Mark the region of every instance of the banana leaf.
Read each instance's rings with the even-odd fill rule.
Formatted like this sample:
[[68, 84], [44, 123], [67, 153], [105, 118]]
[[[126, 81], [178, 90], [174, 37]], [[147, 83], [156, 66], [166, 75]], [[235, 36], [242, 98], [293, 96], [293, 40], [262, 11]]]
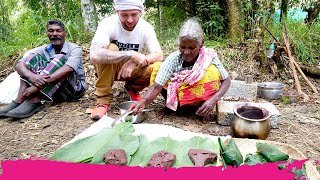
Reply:
[[236, 166], [237, 167], [241, 164], [243, 163], [243, 157], [240, 151], [235, 143], [233, 139], [231, 139], [227, 145], [224, 145], [221, 141], [221, 140], [219, 136], [218, 140], [220, 148], [220, 153], [222, 158], [223, 166], [226, 167], [227, 165], [231, 165], [232, 167]]
[[[146, 149], [143, 155], [142, 162], [138, 165], [142, 166], [146, 166], [150, 159], [153, 154], [159, 151], [164, 150], [168, 151], [176, 155], [176, 159], [174, 165], [173, 163], [173, 167], [179, 167], [194, 166], [188, 155], [188, 151], [191, 149], [202, 149], [211, 151], [215, 153], [219, 153], [219, 146], [211, 140], [209, 138], [195, 137], [182, 141], [178, 141], [174, 140], [169, 137], [163, 137], [155, 140], [149, 143], [146, 147]], [[133, 160], [135, 158], [136, 154], [133, 156]], [[216, 165], [216, 163], [212, 164], [209, 165]]]
[[261, 154], [268, 162], [274, 162], [288, 160], [289, 158], [289, 156], [276, 148], [275, 146], [266, 144], [267, 143], [256, 143], [257, 151], [257, 153]]
[[96, 152], [108, 142], [113, 140], [113, 138], [120, 134], [124, 135], [128, 134], [132, 134], [134, 131], [134, 129], [131, 123], [122, 123], [117, 125], [113, 128], [105, 128], [96, 134], [85, 138], [79, 139], [58, 149], [51, 155], [49, 159], [61, 161], [72, 162], [81, 162], [86, 163], [91, 162], [92, 159]]
[[148, 140], [145, 135], [140, 135], [139, 138], [139, 147], [136, 152], [135, 152], [131, 158], [131, 161], [127, 161], [129, 162], [128, 165], [131, 166], [141, 166], [141, 163], [148, 144]]
[[[156, 139], [148, 144], [146, 148], [146, 150], [142, 159], [141, 166], [146, 166], [150, 160], [152, 155], [157, 152], [163, 150], [165, 150], [174, 154], [177, 156], [182, 150], [181, 146], [181, 142], [174, 140], [169, 137], [163, 137]], [[177, 168], [176, 163], [176, 162], [172, 165]]]
[[[213, 141], [208, 138], [204, 138], [197, 136], [196, 136], [186, 140], [185, 140], [181, 142], [181, 146], [182, 152], [177, 155], [176, 164], [177, 167], [188, 166], [194, 166], [189, 156], [188, 155], [189, 150], [192, 149], [201, 149], [210, 151], [216, 153], [218, 156], [219, 149], [219, 145]], [[216, 161], [215, 163], [206, 165], [209, 166], [216, 165]]]
[[256, 153], [254, 154], [247, 154], [245, 159], [244, 163], [250, 165], [261, 164], [267, 162], [267, 160], [261, 155]]
[[131, 159], [131, 157], [137, 150], [139, 146], [139, 138], [138, 136], [134, 136], [130, 134], [126, 134], [124, 135], [115, 135], [114, 137], [110, 138], [110, 140], [105, 143], [105, 145], [98, 150], [93, 157], [91, 163], [96, 164], [105, 164], [104, 159], [104, 155], [108, 150], [113, 149], [122, 149], [126, 152], [127, 160], [129, 163]]

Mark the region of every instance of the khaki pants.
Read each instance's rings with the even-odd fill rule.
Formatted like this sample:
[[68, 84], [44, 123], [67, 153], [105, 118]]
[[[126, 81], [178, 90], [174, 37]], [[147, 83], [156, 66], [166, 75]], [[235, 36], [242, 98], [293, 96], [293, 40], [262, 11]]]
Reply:
[[[97, 74], [98, 78], [96, 82], [96, 89], [95, 94], [97, 98], [97, 103], [102, 104], [111, 104], [113, 97], [113, 93], [112, 86], [118, 75], [118, 73], [123, 65], [126, 63], [124, 62], [119, 62], [121, 63], [113, 64], [96, 64], [95, 67]], [[135, 68], [132, 73], [130, 78], [122, 78], [118, 81], [126, 81], [125, 86], [128, 90], [133, 90], [131, 91], [137, 92], [142, 90], [150, 84], [150, 77], [151, 73], [150, 66], [146, 66], [139, 68]], [[118, 51], [118, 47], [114, 44], [110, 44], [108, 48], [109, 50]]]

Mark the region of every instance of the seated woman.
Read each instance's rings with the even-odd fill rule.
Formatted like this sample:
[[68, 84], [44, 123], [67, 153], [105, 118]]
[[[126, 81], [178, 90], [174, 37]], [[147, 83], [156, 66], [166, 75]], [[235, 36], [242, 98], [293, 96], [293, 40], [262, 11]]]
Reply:
[[[230, 86], [231, 81], [227, 72], [218, 58], [215, 50], [203, 46], [204, 42], [204, 35], [201, 26], [197, 20], [193, 18], [191, 18], [184, 23], [180, 31], [178, 39], [179, 41], [179, 49], [168, 56], [163, 63], [158, 62], [153, 65], [153, 71], [151, 75], [151, 86], [142, 99], [131, 106], [130, 109], [133, 110], [133, 114], [139, 114], [147, 105], [153, 101], [162, 90], [166, 90], [166, 107], [176, 112], [178, 106], [191, 105], [195, 105], [200, 106], [196, 113], [198, 115], [203, 117], [205, 121], [209, 120], [211, 114], [218, 100], [226, 93]], [[167, 111], [163, 111], [160, 114], [161, 118], [164, 116]]]

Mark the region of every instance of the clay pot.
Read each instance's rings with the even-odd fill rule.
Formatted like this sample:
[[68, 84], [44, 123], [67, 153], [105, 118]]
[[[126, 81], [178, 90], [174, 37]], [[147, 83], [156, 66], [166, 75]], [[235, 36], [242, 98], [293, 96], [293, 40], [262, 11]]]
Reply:
[[235, 106], [234, 111], [235, 115], [231, 123], [231, 128], [233, 132], [235, 137], [242, 138], [259, 139], [263, 139], [263, 140], [267, 138], [270, 132], [270, 124], [269, 122], [270, 112], [265, 109], [261, 107], [255, 106], [251, 104], [243, 104], [245, 105]]

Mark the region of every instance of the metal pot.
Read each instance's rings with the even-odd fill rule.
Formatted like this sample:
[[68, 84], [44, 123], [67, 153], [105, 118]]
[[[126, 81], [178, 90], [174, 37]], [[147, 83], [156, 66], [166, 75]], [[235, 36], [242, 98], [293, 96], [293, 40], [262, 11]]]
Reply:
[[260, 97], [267, 99], [278, 99], [280, 98], [283, 91], [285, 85], [281, 83], [273, 82], [265, 82], [261, 83], [258, 83], [258, 92], [257, 92]]
[[[147, 116], [146, 112], [148, 111], [152, 111], [152, 109], [144, 109], [142, 112], [136, 115], [131, 115], [129, 114], [122, 119], [121, 122], [126, 122], [139, 123], [143, 121], [147, 118]], [[124, 102], [120, 104], [119, 104], [118, 108], [119, 108], [121, 114], [126, 113], [127, 111], [134, 102], [135, 101], [127, 101], [125, 102]]]
[[270, 113], [266, 109], [250, 104], [242, 104], [244, 105], [236, 106], [234, 110], [235, 115], [231, 123], [231, 128], [236, 138], [237, 137], [241, 138], [260, 139], [266, 139], [268, 136], [270, 132], [270, 122], [269, 124]]

